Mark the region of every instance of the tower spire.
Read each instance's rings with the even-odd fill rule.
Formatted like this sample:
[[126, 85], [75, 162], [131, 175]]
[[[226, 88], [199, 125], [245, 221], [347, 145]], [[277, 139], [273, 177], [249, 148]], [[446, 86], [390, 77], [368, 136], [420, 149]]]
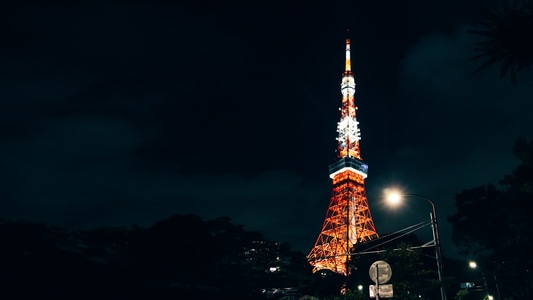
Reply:
[[307, 257], [315, 272], [322, 269], [327, 269], [340, 274], [349, 275], [350, 269], [348, 264], [351, 258], [351, 250], [355, 244], [368, 241], [378, 237], [370, 211], [364, 184], [364, 180], [367, 176], [368, 167], [361, 159], [359, 146], [360, 134], [356, 117], [356, 108], [354, 100], [355, 90], [355, 82], [353, 73], [351, 69], [350, 48], [350, 40], [346, 38], [346, 50], [345, 69], [342, 75], [341, 87], [342, 99], [340, 120], [337, 125], [337, 160], [329, 166], [330, 174], [333, 184], [330, 201], [323, 226], [314, 246]]
[[345, 73], [351, 72], [351, 66], [350, 49], [350, 40], [348, 37], [346, 40], [346, 48], [345, 68]]
[[356, 108], [354, 100], [355, 90], [355, 85], [354, 74], [351, 69], [350, 44], [350, 39], [346, 38], [345, 59], [345, 70], [342, 75], [341, 88], [341, 92], [343, 96], [341, 110], [341, 117], [337, 127], [338, 136], [337, 139], [338, 143], [337, 158], [352, 156], [361, 160], [359, 146], [360, 132], [356, 118]]

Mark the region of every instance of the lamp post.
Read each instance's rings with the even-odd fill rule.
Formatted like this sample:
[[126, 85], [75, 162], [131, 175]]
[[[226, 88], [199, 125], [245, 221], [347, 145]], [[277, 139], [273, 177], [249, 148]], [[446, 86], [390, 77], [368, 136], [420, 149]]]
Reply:
[[[486, 273], [482, 271], [484, 270], [479, 270], [482, 276], [483, 282], [484, 282], [485, 290], [487, 295], [487, 299], [492, 300], [493, 298], [489, 293], [488, 285], [487, 282], [485, 274]], [[498, 285], [496, 278], [497, 277], [493, 274], [489, 274], [493, 276], [494, 281], [496, 289], [497, 294], [498, 296], [498, 300], [502, 299], [501, 298]], [[470, 261], [469, 263], [469, 267], [473, 269], [477, 269], [477, 263], [474, 261]]]
[[438, 277], [440, 284], [440, 291], [442, 300], [447, 300], [444, 287], [442, 280], [443, 276], [442, 257], [437, 218], [436, 208], [434, 202], [429, 198], [425, 196], [418, 194], [405, 194], [398, 192], [389, 192], [386, 199], [390, 202], [400, 202], [402, 197], [416, 197], [424, 199], [430, 203], [432, 208], [432, 212], [430, 214], [431, 225], [433, 238], [435, 249], [435, 255], [437, 266]]

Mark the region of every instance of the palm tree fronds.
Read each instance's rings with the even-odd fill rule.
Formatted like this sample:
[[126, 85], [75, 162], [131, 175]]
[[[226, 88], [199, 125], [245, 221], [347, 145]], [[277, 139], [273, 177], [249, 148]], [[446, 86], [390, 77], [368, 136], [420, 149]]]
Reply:
[[482, 28], [472, 28], [467, 32], [482, 39], [474, 43], [474, 50], [477, 54], [469, 58], [468, 61], [482, 59], [486, 60], [472, 73], [477, 73], [482, 70], [487, 68], [496, 63], [500, 62], [500, 77], [504, 77], [509, 74], [512, 84], [518, 83], [517, 74], [522, 71], [528, 70], [533, 63], [533, 0], [522, 0], [504, 1], [502, 7], [493, 9], [484, 19], [471, 26], [477, 26]]

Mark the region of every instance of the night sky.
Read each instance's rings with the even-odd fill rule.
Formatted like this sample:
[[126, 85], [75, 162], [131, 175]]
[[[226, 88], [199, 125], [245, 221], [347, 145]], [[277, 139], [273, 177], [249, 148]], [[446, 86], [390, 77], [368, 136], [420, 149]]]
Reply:
[[402, 209], [392, 210], [382, 205], [382, 190], [392, 186], [433, 199], [437, 207], [444, 256], [456, 256], [446, 216], [455, 213], [454, 195], [468, 188], [488, 183], [495, 183], [519, 164], [510, 151], [517, 137], [533, 138], [533, 73], [519, 73], [518, 84], [513, 86], [508, 78], [500, 78], [498, 66], [474, 75], [479, 62], [468, 62], [476, 38], [466, 32], [471, 23], [479, 19], [489, 1], [323, 1], [296, 5], [273, 1], [194, 1], [194, 5], [171, 1], [82, 1], [42, 3], [38, 1], [7, 1], [0, 10], [0, 216], [7, 219], [37, 221], [73, 230], [109, 226], [148, 226], [173, 214], [195, 213], [206, 220], [226, 216], [249, 230], [260, 230], [266, 238], [291, 244], [294, 249], [309, 253], [322, 227], [331, 188], [327, 166], [335, 160], [336, 130], [341, 100], [340, 86], [344, 63], [344, 38], [352, 40], [352, 66], [357, 84], [356, 97], [361, 133], [361, 155], [369, 170], [366, 186], [371, 210], [379, 235], [395, 231], [429, 218], [430, 205], [420, 198], [408, 198]]

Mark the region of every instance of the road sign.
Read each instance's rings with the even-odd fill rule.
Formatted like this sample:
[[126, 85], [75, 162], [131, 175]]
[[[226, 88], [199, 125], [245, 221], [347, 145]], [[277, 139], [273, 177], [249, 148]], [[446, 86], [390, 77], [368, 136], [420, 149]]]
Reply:
[[[378, 285], [378, 293], [379, 298], [393, 298], [393, 285], [391, 284], [386, 284], [382, 285]], [[369, 294], [370, 298], [376, 298], [376, 286], [374, 285], [370, 285], [369, 288]]]
[[373, 282], [381, 285], [382, 284], [387, 283], [390, 279], [392, 275], [392, 270], [390, 266], [387, 262], [383, 261], [380, 260], [375, 262], [370, 266], [369, 270], [369, 274], [370, 278]]

